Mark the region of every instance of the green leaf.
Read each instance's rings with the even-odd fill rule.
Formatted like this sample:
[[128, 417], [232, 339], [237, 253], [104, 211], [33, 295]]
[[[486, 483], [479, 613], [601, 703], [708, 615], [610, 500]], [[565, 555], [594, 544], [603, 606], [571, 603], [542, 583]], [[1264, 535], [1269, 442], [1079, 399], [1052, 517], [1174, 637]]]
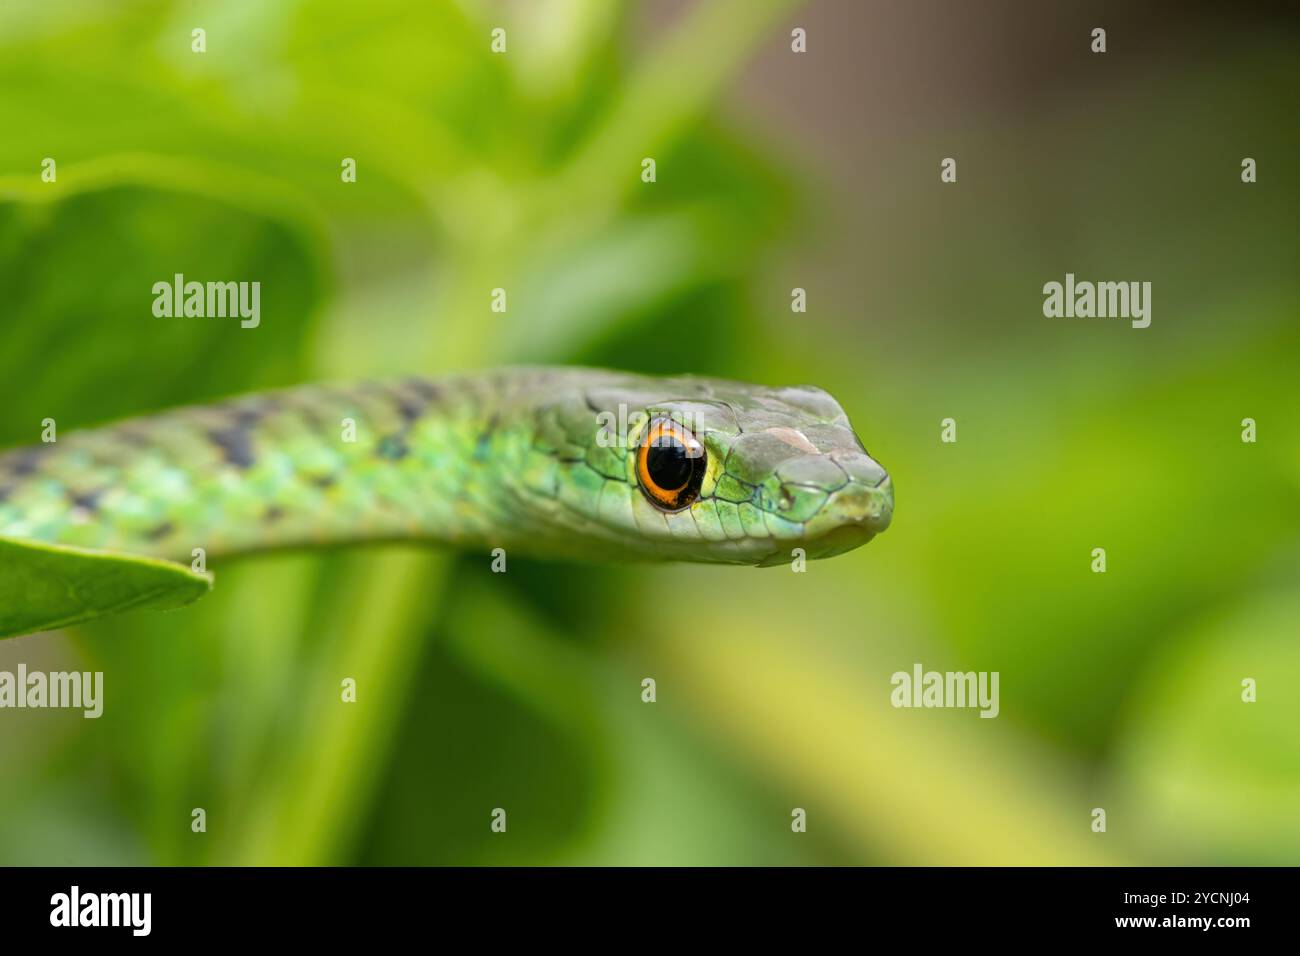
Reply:
[[70, 625], [133, 609], [167, 610], [190, 603], [208, 592], [212, 579], [174, 562], [39, 543], [0, 538], [0, 639]]

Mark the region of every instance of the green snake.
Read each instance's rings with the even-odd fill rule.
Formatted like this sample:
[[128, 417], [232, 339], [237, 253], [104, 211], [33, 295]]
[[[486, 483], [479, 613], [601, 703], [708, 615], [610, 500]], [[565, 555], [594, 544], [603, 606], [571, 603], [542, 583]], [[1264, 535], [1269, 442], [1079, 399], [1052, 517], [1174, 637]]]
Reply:
[[656, 378], [596, 369], [526, 367], [436, 379], [413, 378], [343, 387], [309, 385], [259, 393], [57, 435], [56, 440], [0, 453], [0, 537], [186, 562], [197, 547], [210, 556], [381, 540], [429, 540], [461, 548], [583, 560], [646, 559], [765, 565], [835, 555], [864, 544], [888, 525], [894, 508], [891, 479], [863, 447], [838, 402], [816, 387], [771, 388], [696, 377]]

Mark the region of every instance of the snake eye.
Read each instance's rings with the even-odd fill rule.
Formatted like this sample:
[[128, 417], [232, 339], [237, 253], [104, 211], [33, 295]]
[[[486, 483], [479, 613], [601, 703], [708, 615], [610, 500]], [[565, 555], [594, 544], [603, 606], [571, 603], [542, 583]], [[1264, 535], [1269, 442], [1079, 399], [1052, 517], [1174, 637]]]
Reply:
[[643, 491], [652, 502], [664, 510], [675, 511], [685, 508], [697, 497], [705, 472], [707, 459], [703, 445], [687, 429], [669, 419], [657, 419], [652, 421], [638, 450], [637, 467], [638, 480]]

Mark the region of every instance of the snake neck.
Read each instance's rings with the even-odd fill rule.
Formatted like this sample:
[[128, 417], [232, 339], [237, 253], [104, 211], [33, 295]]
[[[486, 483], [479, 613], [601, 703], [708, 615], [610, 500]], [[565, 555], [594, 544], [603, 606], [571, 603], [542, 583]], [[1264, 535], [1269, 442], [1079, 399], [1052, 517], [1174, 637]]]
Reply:
[[509, 544], [513, 519], [506, 477], [522, 466], [535, 442], [533, 409], [542, 393], [565, 386], [563, 378], [522, 370], [497, 376], [436, 381], [416, 378], [344, 388], [306, 386], [187, 408], [60, 436], [56, 441], [0, 453], [0, 536], [189, 561], [197, 548], [212, 556], [370, 540], [428, 539], [458, 544]]

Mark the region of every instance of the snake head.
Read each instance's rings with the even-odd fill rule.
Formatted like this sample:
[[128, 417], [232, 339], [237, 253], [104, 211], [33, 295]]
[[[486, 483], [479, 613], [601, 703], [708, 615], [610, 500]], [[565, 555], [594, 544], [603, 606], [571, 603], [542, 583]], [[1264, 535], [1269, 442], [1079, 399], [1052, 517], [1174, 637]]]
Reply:
[[[570, 413], [569, 443], [584, 449], [581, 462], [560, 479], [585, 482], [589, 493], [567, 495], [569, 530], [585, 530], [589, 538], [614, 542], [620, 556], [759, 565], [788, 564], [801, 548], [807, 559], [834, 556], [865, 544], [889, 525], [894, 508], [890, 476], [867, 452], [840, 405], [824, 390], [808, 386], [770, 388], [701, 378], [641, 379], [629, 376], [586, 391], [584, 411]], [[598, 489], [592, 484], [591, 471], [600, 476]]]

